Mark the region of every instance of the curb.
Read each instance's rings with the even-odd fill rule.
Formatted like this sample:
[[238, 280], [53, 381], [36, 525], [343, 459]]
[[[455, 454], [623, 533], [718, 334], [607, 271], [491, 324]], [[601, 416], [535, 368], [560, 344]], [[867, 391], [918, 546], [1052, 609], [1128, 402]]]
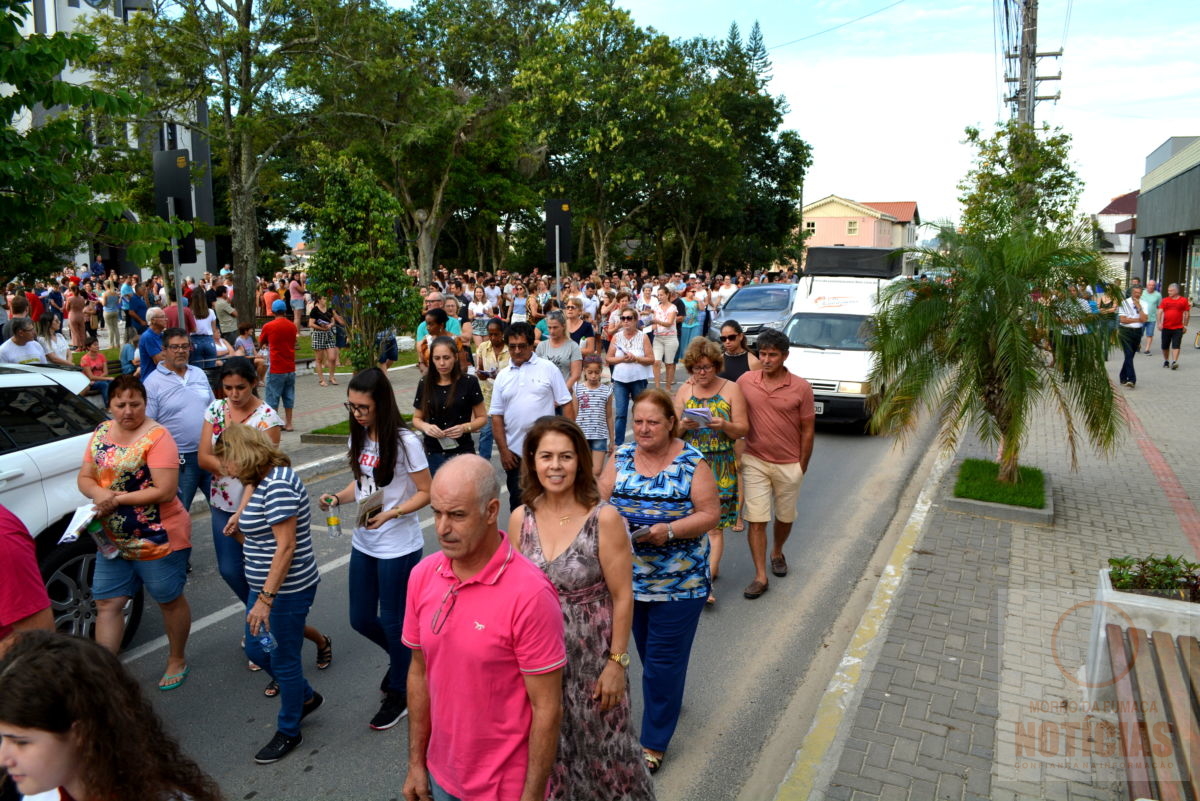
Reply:
[[1029, 508], [965, 498], [954, 497], [952, 491], [942, 500], [942, 506], [950, 511], [980, 517], [992, 518], [1017, 523], [1052, 526], [1054, 522], [1054, 511], [1053, 488], [1050, 476], [1043, 471], [1044, 487], [1046, 503], [1042, 509]]
[[336, 445], [345, 445], [347, 439], [345, 435], [302, 433], [300, 437], [301, 444]]
[[943, 451], [938, 457], [884, 568], [860, 623], [854, 633], [813, 717], [813, 721], [787, 775], [781, 783], [774, 801], [806, 801], [817, 796], [816, 791], [823, 786], [835, 766], [831, 759], [849, 709], [859, 693], [865, 674], [868, 660], [882, 642], [888, 628], [890, 607], [907, 572], [907, 564], [925, 527], [930, 509], [946, 472], [956, 456], [953, 451]]

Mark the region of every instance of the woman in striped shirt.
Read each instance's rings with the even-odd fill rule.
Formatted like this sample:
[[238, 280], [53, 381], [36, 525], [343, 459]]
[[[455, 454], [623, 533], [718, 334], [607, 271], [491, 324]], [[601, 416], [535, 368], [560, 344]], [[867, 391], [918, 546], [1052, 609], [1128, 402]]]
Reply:
[[[235, 477], [247, 487], [239, 517], [232, 521], [244, 536], [243, 555], [248, 588], [246, 646], [247, 657], [267, 671], [279, 685], [281, 704], [275, 737], [254, 756], [258, 764], [268, 764], [281, 759], [301, 744], [300, 721], [320, 706], [324, 699], [310, 687], [302, 672], [301, 656], [306, 620], [320, 579], [313, 550], [310, 529], [310, 501], [306, 489], [290, 465], [290, 460], [262, 431], [243, 425], [227, 427], [215, 445], [213, 454], [221, 461], [224, 474]], [[275, 647], [264, 648], [263, 640], [268, 632], [274, 637]]]

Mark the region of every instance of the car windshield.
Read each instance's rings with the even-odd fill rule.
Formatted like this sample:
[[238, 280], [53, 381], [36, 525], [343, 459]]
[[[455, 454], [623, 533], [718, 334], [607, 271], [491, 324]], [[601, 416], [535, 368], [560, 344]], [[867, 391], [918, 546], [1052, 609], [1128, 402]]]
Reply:
[[871, 318], [863, 315], [797, 313], [789, 321], [784, 331], [792, 346], [826, 349], [866, 351], [871, 348], [870, 340], [873, 334], [873, 324]]
[[727, 311], [784, 311], [790, 307], [792, 300], [792, 292], [791, 287], [782, 285], [778, 287], [769, 287], [740, 290], [730, 297], [729, 301], [722, 307]]

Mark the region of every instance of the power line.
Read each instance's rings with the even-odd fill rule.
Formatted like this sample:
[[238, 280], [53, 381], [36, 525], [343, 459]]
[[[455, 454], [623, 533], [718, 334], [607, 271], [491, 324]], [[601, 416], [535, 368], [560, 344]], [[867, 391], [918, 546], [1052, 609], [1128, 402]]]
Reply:
[[788, 46], [814, 38], [831, 32], [863, 20], [906, 2], [906, 0], [897, 0], [889, 5], [877, 9], [859, 17], [803, 37], [768, 48], [768, 50], [773, 50]]
[[1063, 31], [1060, 46], [1064, 51], [1071, 19], [1073, 0], [1067, 0], [1066, 11]]

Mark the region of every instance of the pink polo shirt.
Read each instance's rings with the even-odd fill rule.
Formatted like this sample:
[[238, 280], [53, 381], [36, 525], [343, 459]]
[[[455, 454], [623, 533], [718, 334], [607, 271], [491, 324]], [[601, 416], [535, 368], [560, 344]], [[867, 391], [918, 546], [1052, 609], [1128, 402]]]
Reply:
[[765, 373], [761, 370], [752, 370], [741, 375], [736, 383], [745, 398], [749, 427], [745, 440], [747, 453], [765, 462], [777, 464], [799, 463], [800, 459], [799, 429], [801, 422], [815, 417], [814, 395], [811, 385], [807, 380], [785, 371], [785, 380], [778, 386], [769, 389], [765, 383]]
[[[407, 647], [424, 651], [431, 706], [431, 735], [427, 753], [427, 767], [439, 785], [453, 796], [474, 801], [506, 801], [519, 798], [525, 782], [532, 711], [522, 675], [549, 673], [566, 664], [562, 615], [557, 593], [545, 574], [500, 535], [501, 545], [483, 570], [467, 581], [459, 581], [442, 551], [425, 558], [410, 574], [402, 640]], [[438, 634], [432, 631], [433, 618], [442, 610]]]

